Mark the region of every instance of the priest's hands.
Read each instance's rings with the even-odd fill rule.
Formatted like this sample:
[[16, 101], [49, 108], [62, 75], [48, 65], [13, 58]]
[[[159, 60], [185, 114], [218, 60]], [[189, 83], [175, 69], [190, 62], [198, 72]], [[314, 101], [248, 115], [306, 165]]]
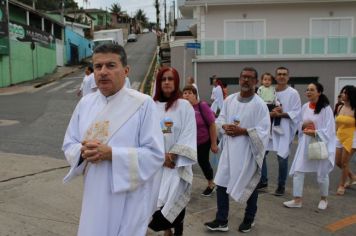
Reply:
[[81, 155], [83, 159], [89, 161], [87, 162], [96, 163], [103, 161], [103, 160], [107, 160], [111, 161], [112, 159], [112, 151], [111, 147], [105, 144], [103, 144], [99, 141], [95, 140], [91, 140], [87, 141], [82, 141]]
[[224, 124], [222, 127], [227, 135], [233, 137], [243, 135], [248, 135], [247, 129], [243, 128], [241, 128], [241, 127], [234, 124]]
[[165, 160], [163, 166], [164, 166], [168, 168], [174, 169], [175, 167], [175, 161], [177, 157], [177, 155], [172, 153], [165, 153]]

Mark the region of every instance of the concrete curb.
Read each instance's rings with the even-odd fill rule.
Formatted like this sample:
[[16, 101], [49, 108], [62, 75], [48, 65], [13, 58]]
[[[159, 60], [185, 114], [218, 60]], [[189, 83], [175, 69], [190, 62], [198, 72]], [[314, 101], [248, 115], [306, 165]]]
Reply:
[[140, 89], [139, 91], [143, 93], [144, 91], [144, 87], [147, 81], [148, 77], [148, 76], [150, 73], [152, 69], [154, 60], [157, 55], [157, 51], [155, 51], [155, 54], [154, 52], [153, 57], [149, 67], [149, 69], [146, 73], [145, 77], [141, 84]]
[[61, 75], [56, 78], [53, 78], [53, 77], [46, 80], [45, 78], [44, 81], [37, 83], [33, 85], [34, 88], [38, 88], [53, 82], [61, 79], [84, 68], [86, 66], [82, 65], [80, 66], [79, 66], [75, 68], [73, 68], [73, 70], [66, 72], [65, 73]]

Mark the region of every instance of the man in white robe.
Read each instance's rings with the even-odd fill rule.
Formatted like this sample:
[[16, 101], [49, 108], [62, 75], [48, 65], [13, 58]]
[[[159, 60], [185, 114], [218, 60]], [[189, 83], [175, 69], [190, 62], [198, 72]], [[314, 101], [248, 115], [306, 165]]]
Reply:
[[[280, 102], [281, 106], [274, 108], [270, 114], [271, 118], [280, 117], [281, 119], [280, 127], [283, 132], [279, 133], [272, 131], [271, 135], [271, 139], [266, 150], [276, 152], [278, 160], [279, 171], [278, 174], [278, 186], [274, 194], [277, 196], [283, 196], [285, 192], [285, 186], [288, 170], [288, 158], [290, 154], [290, 149], [296, 133], [298, 124], [301, 119], [301, 100], [298, 91], [288, 86], [289, 76], [289, 70], [283, 66], [276, 69], [276, 82], [277, 80], [276, 92], [277, 98]], [[268, 184], [266, 159], [268, 151], [265, 156], [262, 171], [262, 175], [261, 180], [257, 188], [259, 189], [266, 188]]]
[[131, 88], [131, 85], [129, 77], [125, 77], [125, 83], [124, 87], [129, 88]]
[[110, 236], [145, 235], [150, 218], [156, 208], [163, 163], [164, 159], [164, 146], [163, 137], [156, 112], [156, 107], [152, 99], [148, 96], [124, 87], [125, 79], [129, 71], [126, 54], [123, 48], [119, 45], [104, 44], [96, 48], [93, 55], [94, 72], [99, 91], [83, 97], [77, 106], [73, 114], [64, 139], [63, 150], [71, 168], [64, 180], [66, 182], [79, 175], [84, 175], [84, 186], [82, 208], [78, 232], [78, 236], [96, 236], [101, 235]]
[[236, 201], [240, 203], [247, 203], [244, 219], [239, 227], [239, 231], [244, 232], [248, 232], [254, 224], [254, 220], [257, 209], [257, 204], [258, 194], [255, 189], [260, 179], [263, 159], [269, 137], [270, 121], [268, 109], [264, 102], [259, 96], [255, 95], [255, 86], [257, 82], [257, 71], [253, 68], [247, 67], [242, 70], [240, 75], [239, 84], [241, 89], [240, 93], [236, 93], [229, 96], [224, 102], [223, 108], [216, 122], [220, 132], [223, 133], [223, 138], [221, 143], [223, 144], [222, 151], [216, 175], [214, 180], [217, 186], [217, 211], [215, 220], [211, 222], [205, 223], [208, 229], [214, 231], [228, 231], [229, 194]]
[[211, 99], [214, 102], [211, 104], [211, 108], [216, 115], [218, 115], [222, 108], [224, 99], [223, 91], [221, 85], [218, 84], [217, 81], [216, 75], [214, 75], [213, 78], [213, 86], [214, 86], [212, 90]]
[[191, 85], [192, 86], [196, 89], [197, 93], [197, 99], [200, 100], [198, 88], [193, 77], [192, 76], [188, 76], [186, 80], [187, 80], [187, 85]]
[[86, 95], [97, 91], [97, 88], [94, 76], [93, 69], [91, 66], [87, 66], [85, 70], [85, 75], [82, 82], [78, 92], [77, 95], [80, 96], [84, 96]]

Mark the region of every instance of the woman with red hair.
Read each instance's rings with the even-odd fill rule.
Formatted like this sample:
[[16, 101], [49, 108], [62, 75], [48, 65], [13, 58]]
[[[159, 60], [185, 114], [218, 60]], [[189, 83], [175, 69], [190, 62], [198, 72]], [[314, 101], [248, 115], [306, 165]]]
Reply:
[[165, 230], [165, 235], [172, 235], [171, 228], [174, 228], [174, 235], [183, 235], [183, 222], [185, 214], [185, 208], [189, 202], [193, 177], [192, 166], [197, 161], [196, 140], [196, 129], [195, 114], [194, 110], [188, 101], [181, 99], [181, 92], [179, 89], [179, 77], [178, 73], [174, 68], [164, 67], [157, 74], [154, 99], [156, 103], [162, 130], [164, 136], [165, 150], [165, 159], [157, 206], [158, 210], [154, 213], [153, 218], [149, 226], [152, 230], [157, 231]]

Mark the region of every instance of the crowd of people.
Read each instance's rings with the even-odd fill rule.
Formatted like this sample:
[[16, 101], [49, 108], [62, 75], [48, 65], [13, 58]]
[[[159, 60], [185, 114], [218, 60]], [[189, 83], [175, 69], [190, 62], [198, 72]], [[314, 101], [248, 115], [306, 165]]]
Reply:
[[[172, 67], [162, 67], [157, 74], [153, 98], [126, 87], [125, 82], [129, 72], [125, 50], [120, 45], [104, 44], [94, 49], [93, 62], [95, 82], [98, 91], [83, 96], [75, 108], [64, 138], [63, 149], [65, 156], [71, 167], [63, 181], [67, 182], [77, 176], [84, 175], [84, 190], [78, 235], [146, 235], [148, 227], [155, 231], [164, 231], [164, 235], [183, 235], [185, 214], [191, 194], [193, 177], [192, 167], [197, 161], [208, 183], [202, 192], [202, 196], [210, 196], [216, 190], [217, 211], [215, 218], [205, 224], [207, 229], [213, 231], [228, 231], [229, 196], [235, 201], [246, 205], [244, 216], [239, 226], [239, 232], [249, 232], [254, 225], [257, 210], [258, 192], [268, 187], [266, 158], [269, 152], [275, 153], [278, 161], [278, 184], [274, 194], [282, 197], [285, 193], [289, 156], [295, 155], [288, 175], [293, 176], [293, 199], [282, 204], [290, 208], [301, 208], [305, 173], [316, 172], [320, 190], [319, 210], [324, 210], [328, 207], [329, 175], [335, 164], [343, 171], [336, 194], [343, 195], [349, 186], [356, 184], [356, 176], [350, 168], [349, 162], [356, 149], [356, 88], [350, 85], [343, 87], [337, 108], [333, 111], [320, 83], [314, 82], [308, 84], [305, 95], [308, 100], [302, 107], [299, 92], [289, 86], [289, 69], [284, 67], [277, 68], [274, 76], [270, 73], [261, 74], [261, 87], [258, 88], [258, 71], [252, 67], [244, 67], [238, 76], [239, 91], [227, 96], [226, 87], [217, 77], [213, 77], [212, 105], [200, 100], [198, 90], [193, 78], [188, 78], [188, 84], [181, 92], [179, 73]], [[209, 152], [221, 153], [215, 177], [209, 159]], [[298, 146], [295, 154], [291, 152], [291, 145], [298, 133]]]

